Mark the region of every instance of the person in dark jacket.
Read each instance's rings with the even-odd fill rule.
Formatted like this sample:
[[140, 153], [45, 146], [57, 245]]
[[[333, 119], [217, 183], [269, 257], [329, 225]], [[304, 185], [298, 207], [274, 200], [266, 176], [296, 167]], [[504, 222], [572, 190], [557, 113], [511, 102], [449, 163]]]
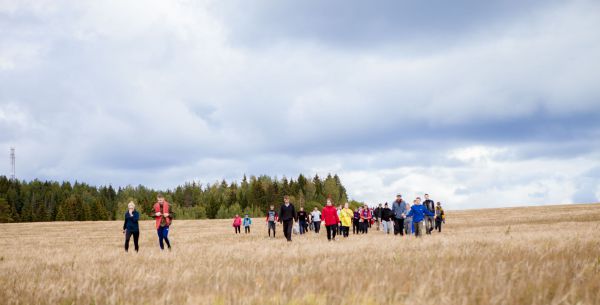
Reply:
[[291, 242], [292, 232], [292, 228], [294, 221], [297, 221], [297, 214], [294, 205], [290, 203], [289, 196], [285, 194], [284, 199], [284, 204], [281, 205], [279, 215], [279, 222], [283, 224], [283, 228], [284, 234], [288, 242]]
[[390, 234], [392, 224], [391, 220], [393, 215], [391, 210], [388, 206], [388, 205], [387, 201], [381, 211], [381, 221], [383, 228], [383, 232], [387, 234]]
[[301, 235], [307, 232], [308, 230], [308, 213], [304, 211], [304, 207], [300, 207], [300, 211], [297, 214], [299, 225], [299, 234]]
[[139, 217], [139, 213], [135, 209], [135, 205], [132, 201], [128, 203], [128, 210], [125, 214], [125, 218], [123, 226], [123, 232], [125, 235], [125, 251], [128, 252], [129, 247], [129, 243], [131, 236], [133, 236], [134, 246], [136, 252], [140, 251], [139, 250], [138, 239], [139, 241], [139, 223], [138, 225]]
[[426, 216], [435, 216], [435, 214], [429, 211], [425, 206], [421, 204], [421, 200], [420, 197], [416, 197], [415, 204], [411, 207], [410, 211], [407, 215], [407, 217], [413, 217], [413, 222], [415, 230], [415, 235], [417, 238], [422, 236], [424, 228], [423, 223]]
[[375, 207], [374, 214], [373, 212], [375, 221], [376, 229], [378, 231], [380, 230], [382, 214], [383, 206], [384, 205], [380, 203], [376, 209]]
[[359, 234], [360, 232], [360, 221], [359, 223], [360, 218], [360, 214], [359, 209], [361, 208], [359, 208], [354, 211], [353, 223], [352, 221], [353, 227], [353, 234]]
[[[426, 234], [431, 234], [434, 228], [434, 217], [432, 216], [426, 216], [425, 218]], [[424, 200], [423, 204], [427, 209], [429, 211], [433, 213], [435, 213], [435, 204], [433, 200], [429, 199], [429, 194], [425, 194], [424, 196], [425, 198], [425, 202]]]

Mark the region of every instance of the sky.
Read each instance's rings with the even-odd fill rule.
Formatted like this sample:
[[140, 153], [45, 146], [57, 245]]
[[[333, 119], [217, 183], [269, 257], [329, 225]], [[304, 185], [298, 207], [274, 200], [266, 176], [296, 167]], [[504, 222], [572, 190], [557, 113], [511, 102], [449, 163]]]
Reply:
[[223, 179], [239, 181], [244, 174], [277, 177], [337, 173], [353, 199], [370, 203], [391, 202], [399, 192], [409, 199], [427, 193], [450, 209], [600, 202], [600, 1], [382, 1], [374, 2], [354, 1], [122, 1], [0, 0], [0, 150], [6, 153], [6, 162], [0, 162], [0, 175], [10, 175], [9, 149], [16, 146], [18, 179], [78, 180], [98, 185], [140, 185], [168, 190], [189, 181], [210, 183]]

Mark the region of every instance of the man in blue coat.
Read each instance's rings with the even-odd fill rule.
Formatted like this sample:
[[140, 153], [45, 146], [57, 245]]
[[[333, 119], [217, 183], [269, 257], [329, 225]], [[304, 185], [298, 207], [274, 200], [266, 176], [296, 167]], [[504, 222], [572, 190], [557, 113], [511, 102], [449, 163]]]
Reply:
[[420, 197], [417, 197], [407, 216], [409, 217], [412, 216], [415, 229], [415, 237], [421, 237], [423, 233], [424, 229], [424, 225], [423, 224], [425, 216], [430, 216], [432, 217], [436, 215], [427, 209], [426, 207], [422, 205]]

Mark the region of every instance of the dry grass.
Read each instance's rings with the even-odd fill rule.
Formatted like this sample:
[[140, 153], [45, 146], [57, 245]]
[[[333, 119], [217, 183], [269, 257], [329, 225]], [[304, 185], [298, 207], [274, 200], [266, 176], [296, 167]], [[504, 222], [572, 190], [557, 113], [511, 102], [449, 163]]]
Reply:
[[600, 304], [600, 204], [588, 205], [523, 208], [448, 212], [448, 222], [443, 233], [420, 239], [386, 236], [374, 231], [365, 236], [351, 236], [346, 240], [328, 243], [324, 235], [295, 236], [292, 244], [284, 242], [279, 226], [277, 240], [268, 240], [262, 220], [256, 219], [251, 236], [234, 235], [229, 221], [176, 221], [170, 234], [174, 249], [170, 252], [159, 252], [152, 222], [143, 222], [140, 254], [124, 253], [122, 247], [121, 222], [0, 224], [0, 303], [7, 304], [327, 304]]

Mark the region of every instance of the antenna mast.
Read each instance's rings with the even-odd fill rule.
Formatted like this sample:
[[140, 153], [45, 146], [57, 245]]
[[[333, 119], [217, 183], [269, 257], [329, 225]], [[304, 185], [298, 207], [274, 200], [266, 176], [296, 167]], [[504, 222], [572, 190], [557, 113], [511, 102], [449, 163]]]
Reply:
[[16, 165], [15, 148], [13, 147], [10, 148], [11, 167], [11, 180], [15, 180], [16, 178]]

